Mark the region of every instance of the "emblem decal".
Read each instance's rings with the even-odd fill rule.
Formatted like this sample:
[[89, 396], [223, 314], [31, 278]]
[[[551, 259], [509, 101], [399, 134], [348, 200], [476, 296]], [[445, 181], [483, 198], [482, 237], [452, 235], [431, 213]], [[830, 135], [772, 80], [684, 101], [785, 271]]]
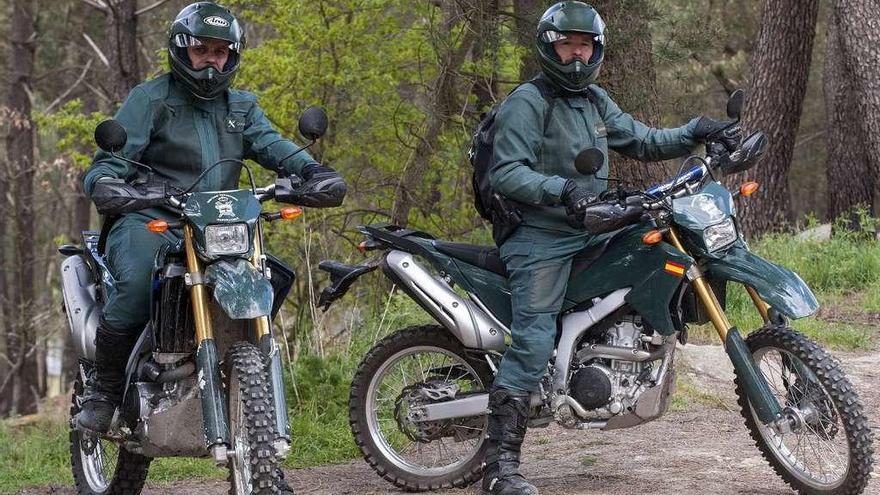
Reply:
[[669, 274], [678, 277], [683, 277], [685, 273], [685, 266], [681, 264], [670, 261], [666, 261], [664, 268], [664, 271]]
[[229, 22], [225, 19], [219, 16], [211, 16], [204, 19], [203, 22], [208, 25], [216, 27], [229, 27]]
[[219, 194], [207, 200], [210, 205], [212, 203], [218, 213], [217, 219], [221, 220], [225, 219], [230, 220], [237, 220], [238, 218], [234, 211], [233, 212], [235, 204], [238, 200], [230, 195], [224, 194]]

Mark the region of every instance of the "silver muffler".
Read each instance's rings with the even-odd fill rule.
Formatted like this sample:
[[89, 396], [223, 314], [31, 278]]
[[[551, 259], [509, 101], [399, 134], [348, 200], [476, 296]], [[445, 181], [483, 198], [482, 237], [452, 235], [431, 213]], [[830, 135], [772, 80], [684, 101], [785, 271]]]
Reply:
[[66, 258], [61, 265], [61, 286], [65, 311], [74, 345], [79, 357], [91, 360], [95, 360], [95, 338], [102, 305], [96, 301], [96, 283], [93, 279], [92, 272], [82, 255], [74, 255]]

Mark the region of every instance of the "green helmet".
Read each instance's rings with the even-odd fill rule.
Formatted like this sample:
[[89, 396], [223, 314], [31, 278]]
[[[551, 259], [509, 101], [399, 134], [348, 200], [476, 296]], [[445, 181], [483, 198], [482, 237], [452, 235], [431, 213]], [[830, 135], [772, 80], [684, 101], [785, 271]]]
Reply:
[[[596, 81], [604, 58], [605, 31], [605, 23], [593, 7], [585, 3], [577, 1], [562, 1], [549, 7], [542, 16], [538, 24], [536, 39], [537, 56], [542, 70], [546, 77], [567, 91], [580, 92]], [[556, 41], [566, 39], [566, 33], [579, 33], [591, 35], [593, 40], [593, 54], [587, 63], [576, 59], [564, 65], [553, 46]]]
[[[229, 87], [238, 71], [241, 53], [245, 43], [245, 37], [243, 27], [227, 8], [211, 2], [196, 2], [182, 9], [171, 25], [169, 33], [169, 60], [172, 72], [176, 79], [187, 87], [195, 97], [207, 100], [214, 99]], [[211, 66], [196, 70], [193, 66], [187, 51], [187, 47], [201, 45], [204, 38], [214, 38], [229, 42], [229, 56], [221, 72]]]

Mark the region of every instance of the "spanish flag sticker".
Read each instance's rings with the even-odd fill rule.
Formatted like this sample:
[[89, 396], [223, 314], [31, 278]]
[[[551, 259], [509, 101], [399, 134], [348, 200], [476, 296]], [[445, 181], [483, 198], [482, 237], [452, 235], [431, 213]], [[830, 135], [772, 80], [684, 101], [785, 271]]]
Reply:
[[685, 266], [671, 261], [667, 261], [664, 268], [665, 272], [675, 276], [680, 277], [684, 276], [685, 272]]

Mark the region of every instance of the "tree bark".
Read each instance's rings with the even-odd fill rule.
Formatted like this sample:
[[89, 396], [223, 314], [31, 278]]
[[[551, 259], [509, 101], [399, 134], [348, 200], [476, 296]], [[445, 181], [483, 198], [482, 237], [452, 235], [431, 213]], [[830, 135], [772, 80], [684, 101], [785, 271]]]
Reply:
[[872, 181], [872, 199], [880, 177], [880, 44], [880, 21], [877, 17], [880, 1], [876, 0], [834, 0], [833, 10], [839, 21], [839, 38], [842, 49], [838, 55], [843, 57], [853, 90], [849, 102], [856, 111], [846, 115], [849, 125], [861, 127], [860, 138], [854, 147], [861, 151], [868, 164], [872, 179], [863, 171], [862, 181]]
[[741, 224], [746, 235], [755, 237], [767, 232], [783, 228], [790, 219], [791, 200], [788, 185], [788, 174], [809, 73], [818, 9], [818, 0], [765, 0], [762, 9], [762, 22], [756, 47], [751, 61], [752, 77], [743, 120], [745, 128], [765, 131], [769, 139], [768, 149], [762, 162], [748, 172], [748, 177], [761, 185], [761, 193], [739, 202]]
[[107, 33], [109, 44], [109, 57], [112, 77], [108, 93], [116, 104], [120, 104], [125, 98], [133, 87], [140, 83], [142, 79], [142, 73], [139, 62], [137, 44], [138, 20], [135, 14], [137, 7], [137, 0], [115, 0], [108, 3], [110, 11], [106, 17]]
[[35, 167], [34, 153], [35, 125], [32, 119], [32, 103], [30, 97], [33, 85], [37, 5], [31, 0], [13, 0], [11, 4], [10, 29], [10, 51], [8, 71], [11, 76], [11, 83], [6, 98], [6, 105], [10, 113], [8, 133], [6, 137], [7, 169], [13, 177], [6, 181], [7, 195], [13, 202], [6, 211], [14, 212], [13, 266], [9, 267], [12, 277], [6, 288], [15, 287], [4, 295], [7, 338], [7, 354], [11, 362], [9, 388], [0, 392], [0, 394], [11, 393], [6, 414], [24, 414], [35, 412], [38, 398], [42, 396], [43, 386], [39, 378], [37, 340], [34, 326], [31, 320], [34, 299], [36, 251], [34, 247], [34, 228], [35, 222], [33, 198]]
[[859, 207], [873, 208], [875, 178], [869, 156], [864, 147], [865, 140], [859, 123], [862, 119], [857, 101], [857, 92], [852, 76], [843, 57], [843, 49], [839, 25], [839, 13], [833, 10], [828, 21], [825, 64], [823, 75], [823, 81], [826, 113], [828, 158], [826, 171], [828, 183], [828, 216], [833, 220]]
[[513, 10], [515, 18], [514, 26], [516, 43], [524, 50], [521, 59], [520, 80], [525, 81], [535, 77], [540, 71], [535, 51], [535, 40], [537, 25], [541, 15], [552, 2], [545, 0], [513, 0]]
[[403, 174], [395, 190], [395, 198], [391, 214], [392, 222], [405, 227], [409, 220], [409, 214], [418, 199], [415, 193], [423, 182], [436, 146], [449, 121], [455, 105], [452, 97], [458, 77], [457, 72], [471, 51], [478, 36], [479, 26], [485, 25], [485, 21], [480, 18], [486, 14], [486, 2], [477, 0], [467, 7], [467, 12], [463, 16], [468, 24], [462, 37], [457, 44], [450, 44], [447, 52], [442, 56], [438, 73], [434, 80], [429, 96], [425, 121], [423, 127], [424, 131], [420, 136], [413, 153], [406, 163]]
[[[654, 69], [652, 37], [649, 23], [653, 8], [649, 0], [599, 0], [592, 3], [606, 23], [606, 52], [599, 83], [619, 106], [638, 120], [650, 126], [657, 126], [660, 121], [655, 67]], [[614, 153], [610, 156], [611, 176], [623, 180], [626, 184], [644, 188], [661, 181], [669, 175], [667, 168], [660, 163], [645, 163]]]

